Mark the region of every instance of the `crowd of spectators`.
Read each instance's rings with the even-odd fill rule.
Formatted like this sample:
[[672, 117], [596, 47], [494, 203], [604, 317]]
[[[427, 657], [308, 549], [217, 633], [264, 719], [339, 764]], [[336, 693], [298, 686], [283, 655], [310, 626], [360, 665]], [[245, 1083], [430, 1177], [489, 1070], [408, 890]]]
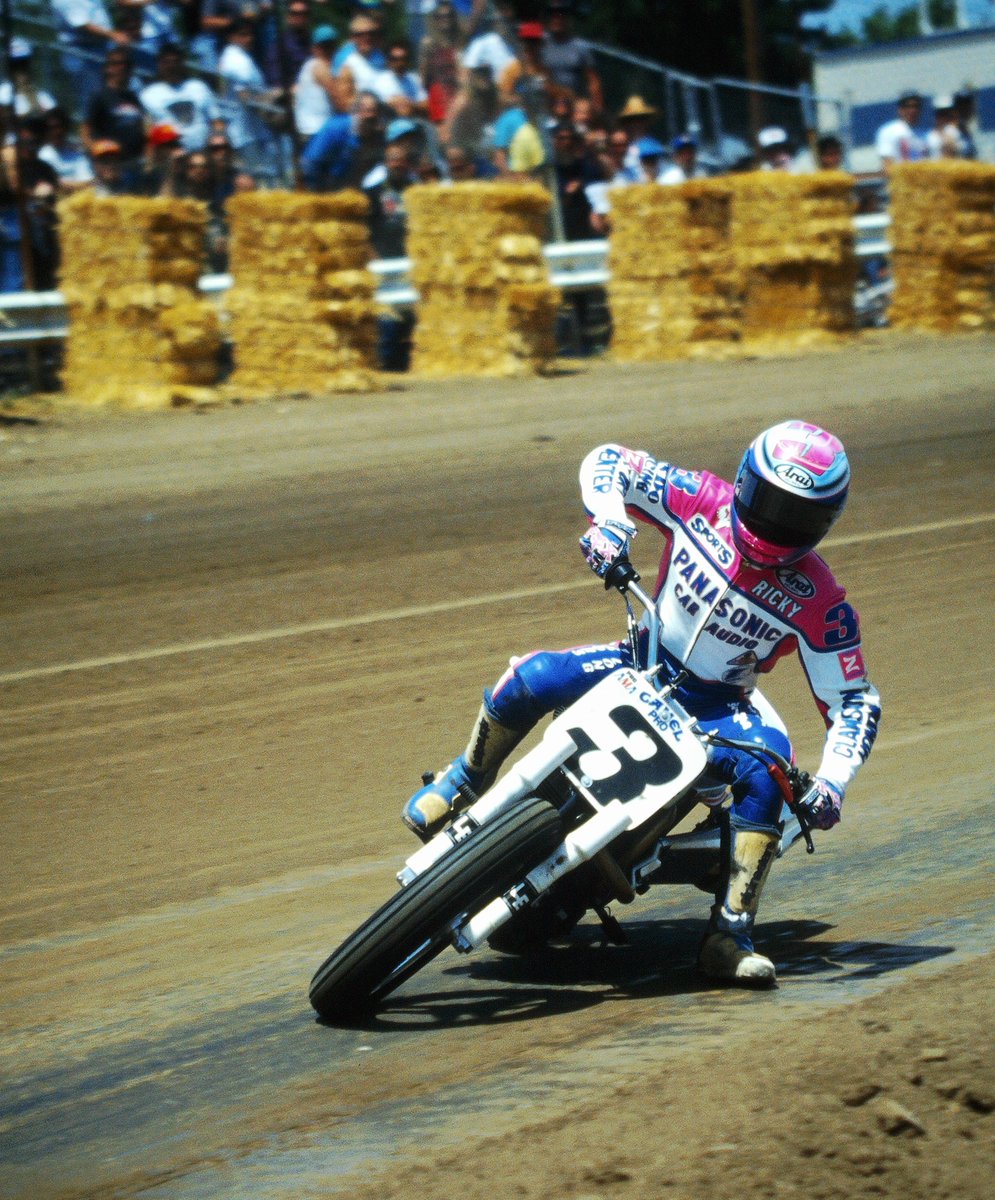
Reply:
[[[1, 291], [55, 286], [58, 260], [56, 198], [86, 187], [104, 195], [195, 196], [209, 205], [208, 253], [211, 270], [226, 269], [225, 201], [234, 191], [256, 187], [361, 188], [370, 196], [372, 242], [381, 258], [404, 254], [405, 188], [423, 180], [536, 179], [555, 193], [556, 236], [571, 240], [603, 236], [610, 230], [612, 190], [645, 180], [674, 184], [706, 174], [690, 130], [665, 144], [656, 137], [661, 114], [637, 94], [611, 112], [591, 50], [574, 32], [571, 0], [529, 6], [541, 19], [520, 20], [521, 7], [512, 0], [422, 0], [424, 31], [416, 46], [387, 32], [402, 26], [386, 0], [354, 0], [343, 30], [333, 28], [310, 0], [246, 0], [51, 0], [58, 30], [63, 106], [39, 82], [32, 45], [16, 37], [11, 47], [11, 79], [0, 86], [3, 144], [0, 165]], [[900, 98], [899, 115], [878, 138], [883, 164], [894, 158], [970, 154], [969, 133], [953, 97], [936, 101], [936, 128], [928, 134], [916, 131], [922, 100], [910, 95]], [[843, 145], [830, 136], [809, 147], [794, 147], [783, 128], [762, 128], [748, 166], [766, 170], [801, 170], [842, 164]], [[20, 252], [25, 228], [33, 254]]]

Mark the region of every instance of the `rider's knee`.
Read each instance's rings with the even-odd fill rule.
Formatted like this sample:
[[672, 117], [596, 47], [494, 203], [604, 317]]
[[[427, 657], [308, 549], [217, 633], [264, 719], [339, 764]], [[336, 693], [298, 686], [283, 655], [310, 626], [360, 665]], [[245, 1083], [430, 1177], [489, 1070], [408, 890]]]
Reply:
[[521, 660], [513, 661], [512, 666], [493, 691], [484, 689], [484, 703], [488, 716], [507, 728], [518, 730], [529, 730], [555, 706], [544, 703], [541, 698], [544, 675], [549, 674], [541, 661], [550, 657], [545, 651]]

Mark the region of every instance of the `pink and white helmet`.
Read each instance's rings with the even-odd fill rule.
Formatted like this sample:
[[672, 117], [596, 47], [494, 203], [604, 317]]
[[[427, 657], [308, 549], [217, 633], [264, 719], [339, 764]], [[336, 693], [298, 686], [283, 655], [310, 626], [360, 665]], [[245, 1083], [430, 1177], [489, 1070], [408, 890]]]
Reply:
[[784, 566], [796, 561], [819, 543], [845, 507], [851, 472], [841, 441], [818, 426], [794, 419], [777, 425], [761, 433], [749, 447], [736, 474], [732, 519], [733, 539], [741, 555], [750, 563], [762, 567]]

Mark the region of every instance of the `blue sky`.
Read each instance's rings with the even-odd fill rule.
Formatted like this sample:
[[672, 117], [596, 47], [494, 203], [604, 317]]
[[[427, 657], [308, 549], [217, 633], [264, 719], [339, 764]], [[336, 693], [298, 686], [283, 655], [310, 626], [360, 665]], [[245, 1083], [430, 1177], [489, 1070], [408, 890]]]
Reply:
[[[882, 5], [894, 13], [916, 4], [916, 0], [838, 0], [827, 13], [809, 16], [804, 24], [811, 26], [824, 26], [835, 32], [847, 26], [859, 33], [863, 18]], [[990, 0], [965, 0], [965, 9], [969, 24], [974, 25], [995, 24], [995, 4]]]

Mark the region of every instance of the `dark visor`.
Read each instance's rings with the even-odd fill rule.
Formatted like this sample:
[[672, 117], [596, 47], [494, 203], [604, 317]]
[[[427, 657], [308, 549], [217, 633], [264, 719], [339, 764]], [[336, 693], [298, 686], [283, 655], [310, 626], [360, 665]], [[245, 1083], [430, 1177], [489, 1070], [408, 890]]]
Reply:
[[824, 536], [834, 522], [840, 510], [839, 504], [825, 505], [793, 495], [757, 476], [751, 471], [745, 471], [741, 479], [737, 495], [737, 514], [749, 533], [778, 545], [795, 547], [815, 544]]

